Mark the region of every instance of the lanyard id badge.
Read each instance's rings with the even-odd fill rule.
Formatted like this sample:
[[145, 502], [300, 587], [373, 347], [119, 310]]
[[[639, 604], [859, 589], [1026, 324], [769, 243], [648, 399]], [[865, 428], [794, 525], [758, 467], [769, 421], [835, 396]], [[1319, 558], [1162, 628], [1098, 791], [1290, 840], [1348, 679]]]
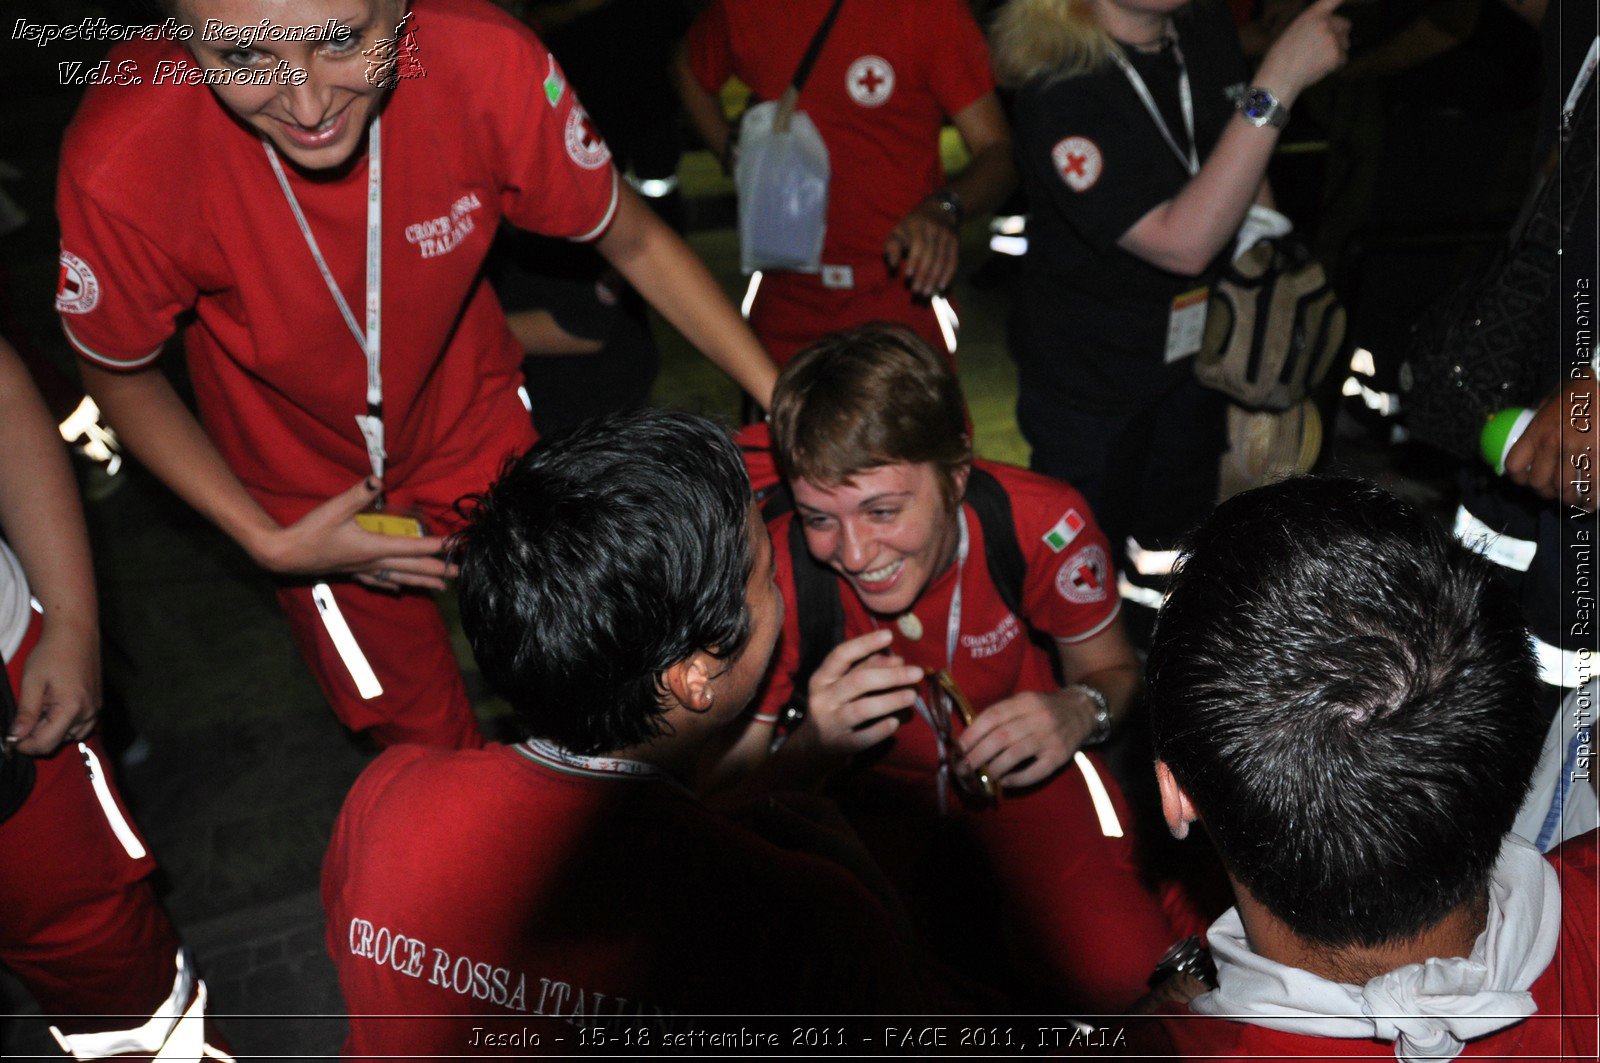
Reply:
[[373, 475], [380, 479], [384, 476], [385, 463], [381, 353], [382, 260], [381, 253], [381, 193], [382, 179], [380, 117], [374, 116], [369, 132], [365, 262], [366, 273], [365, 330], [360, 326], [331, 272], [291, 187], [277, 153], [270, 141], [263, 142], [270, 165], [321, 276], [350, 332], [363, 352], [366, 365], [366, 413], [356, 415], [355, 419], [364, 441]]
[[[263, 141], [269, 163], [322, 278], [347, 327], [363, 353], [366, 366], [365, 412], [354, 417], [364, 442], [373, 476], [381, 480], [385, 472], [386, 457], [381, 364], [382, 275], [382, 205], [381, 116], [375, 116], [369, 128], [365, 258], [366, 281], [365, 330], [361, 327], [332, 274], [291, 187], [277, 153], [270, 141]], [[357, 524], [371, 533], [419, 539], [425, 535], [425, 525], [416, 517], [390, 513], [368, 512], [357, 515]], [[381, 495], [374, 503], [375, 510], [384, 509]]]
[[1196, 144], [1195, 123], [1192, 89], [1185, 58], [1174, 36], [1170, 43], [1179, 69], [1179, 102], [1188, 142], [1187, 152], [1180, 146], [1160, 111], [1146, 83], [1119, 48], [1113, 48], [1111, 54], [1169, 147], [1191, 177], [1199, 173], [1200, 167]]
[[1171, 303], [1164, 358], [1164, 362], [1169, 364], [1198, 353], [1203, 345], [1209, 302], [1210, 289], [1207, 285], [1176, 295]]
[[[1120, 49], [1113, 49], [1113, 57], [1171, 151], [1191, 177], [1199, 173], [1200, 165], [1197, 148], [1192, 87], [1183, 53], [1174, 36], [1170, 43], [1179, 69], [1179, 102], [1188, 144], [1186, 152], [1180, 145], [1161, 113], [1148, 86]], [[1169, 364], [1198, 353], [1203, 345], [1209, 298], [1209, 287], [1200, 287], [1175, 296], [1170, 308], [1163, 362]]]

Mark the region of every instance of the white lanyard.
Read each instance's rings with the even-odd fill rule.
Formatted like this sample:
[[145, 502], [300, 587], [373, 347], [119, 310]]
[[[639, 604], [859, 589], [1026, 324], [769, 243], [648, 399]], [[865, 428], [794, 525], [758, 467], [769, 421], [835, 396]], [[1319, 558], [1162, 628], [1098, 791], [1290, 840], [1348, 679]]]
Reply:
[[364, 353], [367, 368], [366, 413], [355, 418], [365, 442], [373, 475], [382, 478], [385, 460], [381, 366], [381, 163], [380, 120], [375, 115], [369, 129], [366, 251], [366, 328], [363, 332], [332, 274], [288, 181], [286, 174], [271, 141], [263, 141], [269, 162], [320, 273], [347, 326]]
[[596, 775], [615, 775], [639, 778], [667, 778], [667, 773], [654, 765], [630, 759], [580, 755], [545, 739], [531, 738], [515, 748], [531, 759], [559, 769], [563, 768]]
[[1563, 104], [1563, 128], [1570, 123], [1572, 113], [1580, 96], [1595, 72], [1597, 64], [1600, 59], [1600, 36], [1592, 41], [1586, 56]]
[[[957, 513], [959, 534], [954, 588], [947, 620], [946, 669], [953, 678], [955, 653], [958, 643], [963, 602], [962, 593], [964, 571], [969, 551], [969, 534], [963, 506]], [[938, 806], [941, 814], [946, 811], [949, 782], [949, 760], [942, 732], [935, 720], [932, 709], [918, 692], [915, 707], [934, 733], [940, 764], [936, 778]]]
[[1180, 71], [1179, 84], [1180, 106], [1189, 143], [1187, 153], [1180, 147], [1162, 115], [1146, 83], [1118, 47], [1112, 49], [1112, 56], [1130, 83], [1170, 148], [1191, 176], [1199, 172], [1200, 166], [1196, 145], [1192, 91], [1185, 60], [1177, 41], [1173, 36], [1171, 46]]

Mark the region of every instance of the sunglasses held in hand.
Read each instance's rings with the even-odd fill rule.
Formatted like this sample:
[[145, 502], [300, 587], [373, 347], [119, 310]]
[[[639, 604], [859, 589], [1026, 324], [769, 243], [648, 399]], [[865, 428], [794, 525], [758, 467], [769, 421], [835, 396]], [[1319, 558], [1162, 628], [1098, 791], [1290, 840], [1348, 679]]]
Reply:
[[971, 725], [977, 713], [948, 671], [940, 670], [928, 676], [928, 706], [944, 750], [949, 774], [965, 796], [983, 803], [999, 801], [1001, 794], [999, 780], [982, 770], [975, 771], [960, 754], [956, 741], [954, 721], [959, 718], [963, 730]]

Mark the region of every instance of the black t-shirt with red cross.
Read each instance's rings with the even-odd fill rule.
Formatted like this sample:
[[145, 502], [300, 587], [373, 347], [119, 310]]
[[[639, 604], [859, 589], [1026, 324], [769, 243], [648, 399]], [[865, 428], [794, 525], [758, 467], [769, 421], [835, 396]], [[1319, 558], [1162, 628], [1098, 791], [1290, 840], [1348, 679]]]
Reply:
[[[1014, 120], [1021, 175], [1031, 206], [1025, 296], [1018, 307], [1029, 323], [1030, 345], [1060, 363], [1098, 371], [1073, 375], [1080, 402], [1125, 390], [1163, 365], [1172, 300], [1206, 283], [1229, 252], [1225, 248], [1199, 277], [1168, 273], [1119, 248], [1116, 242], [1153, 208], [1177, 194], [1191, 176], [1120, 66], [1109, 61], [1098, 70], [1079, 76], [1031, 81], [1017, 93]], [[1202, 162], [1214, 147], [1235, 108], [1231, 94], [1246, 82], [1246, 69], [1234, 28], [1224, 7], [1199, 0], [1173, 17], [1178, 43], [1153, 54], [1127, 49], [1131, 65], [1145, 83], [1176, 146], [1187, 153], [1189, 138], [1180, 103], [1180, 73], [1186, 68], [1191, 88], [1197, 153]]]

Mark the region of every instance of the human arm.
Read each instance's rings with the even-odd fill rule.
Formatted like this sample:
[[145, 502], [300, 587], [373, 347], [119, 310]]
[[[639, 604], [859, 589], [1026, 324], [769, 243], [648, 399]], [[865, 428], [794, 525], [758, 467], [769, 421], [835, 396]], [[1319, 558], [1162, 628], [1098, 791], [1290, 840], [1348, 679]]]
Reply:
[[1079, 642], [1057, 643], [1057, 654], [1067, 686], [1052, 692], [1022, 692], [985, 707], [957, 741], [959, 749], [972, 768], [998, 778], [1006, 788], [1021, 788], [1044, 781], [1069, 762], [1095, 730], [1096, 702], [1079, 687], [1086, 686], [1099, 691], [1105, 699], [1113, 730], [1128, 714], [1141, 683], [1137, 659], [1118, 618], [1094, 635]]
[[541, 308], [507, 312], [507, 325], [527, 356], [587, 355], [599, 352], [605, 346], [602, 341], [576, 335], [566, 330], [549, 310]]
[[1252, 203], [1270, 209], [1276, 210], [1276, 200], [1269, 181], [1266, 177], [1263, 177]]
[[130, 452], [178, 496], [240, 544], [256, 563], [275, 573], [290, 575], [349, 574], [370, 586], [393, 590], [402, 587], [441, 589], [454, 568], [437, 556], [445, 545], [439, 537], [401, 538], [367, 532], [354, 522], [355, 515], [375, 503], [382, 485], [369, 477], [322, 504], [288, 527], [281, 526], [250, 496], [165, 377], [153, 365], [126, 372], [112, 371], [85, 360], [80, 362], [85, 385]]
[[[946, 186], [959, 200], [967, 217], [990, 213], [1016, 185], [1011, 134], [995, 93], [990, 90], [951, 118], [972, 156], [969, 165]], [[892, 270], [904, 265], [904, 282], [920, 295], [929, 296], [945, 289], [953, 281], [958, 262], [958, 228], [948, 213], [930, 196], [899, 222], [886, 239], [885, 256]]]
[[723, 111], [720, 97], [703, 87], [693, 73], [689, 53], [689, 41], [681, 42], [674, 56], [672, 72], [674, 85], [690, 122], [703, 142], [728, 172], [732, 172], [733, 160], [731, 156], [732, 128]]
[[1584, 369], [1542, 401], [1520, 438], [1505, 455], [1505, 475], [1515, 483], [1529, 488], [1542, 496], [1593, 513], [1597, 507], [1595, 478], [1600, 457], [1596, 452], [1594, 422], [1600, 411], [1595, 408], [1596, 384], [1592, 371]]
[[90, 548], [77, 488], [62, 441], [40, 395], [17, 354], [0, 339], [0, 527], [21, 564], [33, 596], [43, 605], [47, 617], [39, 641], [29, 655], [16, 698], [19, 711], [7, 737], [22, 752], [34, 756], [50, 754], [65, 740], [78, 740], [92, 730], [101, 706], [101, 688], [98, 610]]
[[[1200, 169], [1175, 196], [1155, 206], [1130, 227], [1116, 243], [1126, 251], [1162, 269], [1184, 275], [1199, 274], [1236, 233], [1259, 188], [1280, 132], [1271, 126], [1257, 127], [1237, 113], [1229, 120], [1217, 144]], [[1271, 91], [1285, 108], [1290, 107], [1302, 91], [1343, 64], [1349, 41], [1349, 22], [1335, 13], [1343, 0], [1320, 0], [1294, 20], [1271, 47], [1252, 83]]]
[[778, 370], [695, 253], [626, 186], [619, 186], [616, 216], [596, 245], [598, 250], [646, 299], [704, 355], [736, 381], [764, 409], [768, 407]]

